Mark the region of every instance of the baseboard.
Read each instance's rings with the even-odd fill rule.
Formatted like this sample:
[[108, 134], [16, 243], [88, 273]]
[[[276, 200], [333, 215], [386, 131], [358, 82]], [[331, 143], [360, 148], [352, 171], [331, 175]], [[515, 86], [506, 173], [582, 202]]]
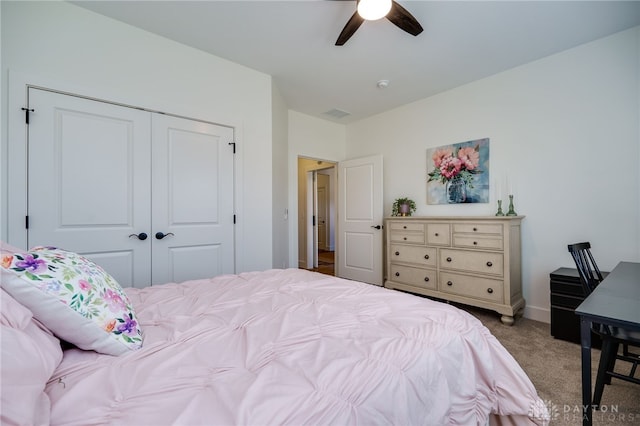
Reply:
[[550, 323], [550, 310], [546, 308], [537, 307], [533, 306], [526, 306], [524, 310], [523, 316], [528, 319], [546, 323]]

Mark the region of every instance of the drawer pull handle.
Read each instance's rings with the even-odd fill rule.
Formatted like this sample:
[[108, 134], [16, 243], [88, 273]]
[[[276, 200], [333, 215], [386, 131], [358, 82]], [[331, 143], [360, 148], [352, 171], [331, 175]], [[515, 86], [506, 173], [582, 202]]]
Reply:
[[453, 284], [453, 282], [452, 281], [448, 281], [447, 284], [448, 286], [452, 286]]
[[428, 260], [429, 259], [429, 255], [427, 254], [425, 254], [424, 257], [424, 259]]
[[447, 262], [451, 262], [452, 260], [452, 258], [451, 257], [447, 257], [446, 260]]
[[473, 241], [473, 245], [477, 245], [478, 244], [477, 241]]
[[425, 282], [429, 282], [429, 277], [425, 277], [424, 280]]
[[487, 291], [490, 295], [491, 294], [493, 293], [493, 289], [492, 288], [488, 288]]
[[403, 241], [404, 239], [406, 242], [407, 238], [408, 237], [403, 237]]
[[400, 253], [397, 251], [395, 253], [396, 256], [399, 256]]
[[403, 229], [407, 229], [407, 226], [405, 225], [404, 224]]
[[395, 274], [396, 277], [399, 277], [400, 275], [399, 271], [398, 273], [397, 271]]
[[475, 226], [473, 229], [474, 232], [478, 230], [477, 229]]
[[437, 233], [433, 234], [437, 237], [439, 236], [439, 233]]
[[489, 267], [492, 267], [493, 266], [492, 262], [489, 261], [485, 264]]

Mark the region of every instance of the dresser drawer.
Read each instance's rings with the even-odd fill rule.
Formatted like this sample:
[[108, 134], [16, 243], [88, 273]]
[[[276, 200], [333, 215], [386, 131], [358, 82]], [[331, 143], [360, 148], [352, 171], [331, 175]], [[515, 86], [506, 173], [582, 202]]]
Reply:
[[399, 231], [405, 231], [424, 232], [424, 223], [401, 222], [390, 222], [389, 225], [392, 232]]
[[389, 280], [414, 286], [429, 289], [437, 289], [437, 274], [435, 270], [426, 269], [396, 265], [392, 264], [390, 268]]
[[453, 245], [454, 247], [487, 249], [498, 250], [503, 250], [503, 240], [501, 236], [491, 237], [483, 235], [453, 234]]
[[400, 243], [421, 244], [425, 244], [425, 237], [424, 232], [418, 233], [403, 232], [397, 231], [399, 232], [390, 232], [390, 239], [392, 243]]
[[392, 244], [390, 248], [389, 258], [390, 262], [415, 263], [424, 266], [436, 267], [437, 263], [437, 248], [412, 246]]
[[453, 232], [456, 233], [486, 234], [491, 234], [502, 235], [503, 231], [503, 228], [501, 224], [493, 224], [471, 223], [453, 223]]
[[426, 225], [427, 229], [427, 244], [440, 245], [445, 245], [449, 246], [451, 244], [450, 231], [450, 224], [433, 223], [429, 223]]
[[481, 299], [501, 303], [503, 298], [503, 291], [504, 285], [503, 281], [499, 280], [469, 276], [445, 272], [441, 272], [439, 282], [439, 290], [446, 293], [450, 293], [477, 299]]
[[461, 250], [441, 249], [439, 259], [439, 266], [444, 269], [450, 269], [501, 276], [503, 275], [503, 265], [504, 259], [502, 253]]

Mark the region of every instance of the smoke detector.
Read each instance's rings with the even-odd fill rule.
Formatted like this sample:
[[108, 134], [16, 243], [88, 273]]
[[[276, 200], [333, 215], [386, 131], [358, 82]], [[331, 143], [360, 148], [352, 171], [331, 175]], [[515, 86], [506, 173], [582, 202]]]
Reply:
[[389, 80], [383, 79], [384, 80], [379, 80], [377, 83], [377, 87], [380, 89], [384, 89], [388, 87], [389, 83]]

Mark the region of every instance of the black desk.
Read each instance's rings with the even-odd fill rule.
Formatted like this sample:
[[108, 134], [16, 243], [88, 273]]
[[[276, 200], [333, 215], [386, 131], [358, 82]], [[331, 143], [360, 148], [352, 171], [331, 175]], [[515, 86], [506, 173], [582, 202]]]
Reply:
[[640, 331], [640, 263], [620, 262], [613, 270], [579, 306], [575, 311], [581, 318], [582, 387], [583, 425], [592, 425], [591, 349], [591, 323], [595, 322]]

